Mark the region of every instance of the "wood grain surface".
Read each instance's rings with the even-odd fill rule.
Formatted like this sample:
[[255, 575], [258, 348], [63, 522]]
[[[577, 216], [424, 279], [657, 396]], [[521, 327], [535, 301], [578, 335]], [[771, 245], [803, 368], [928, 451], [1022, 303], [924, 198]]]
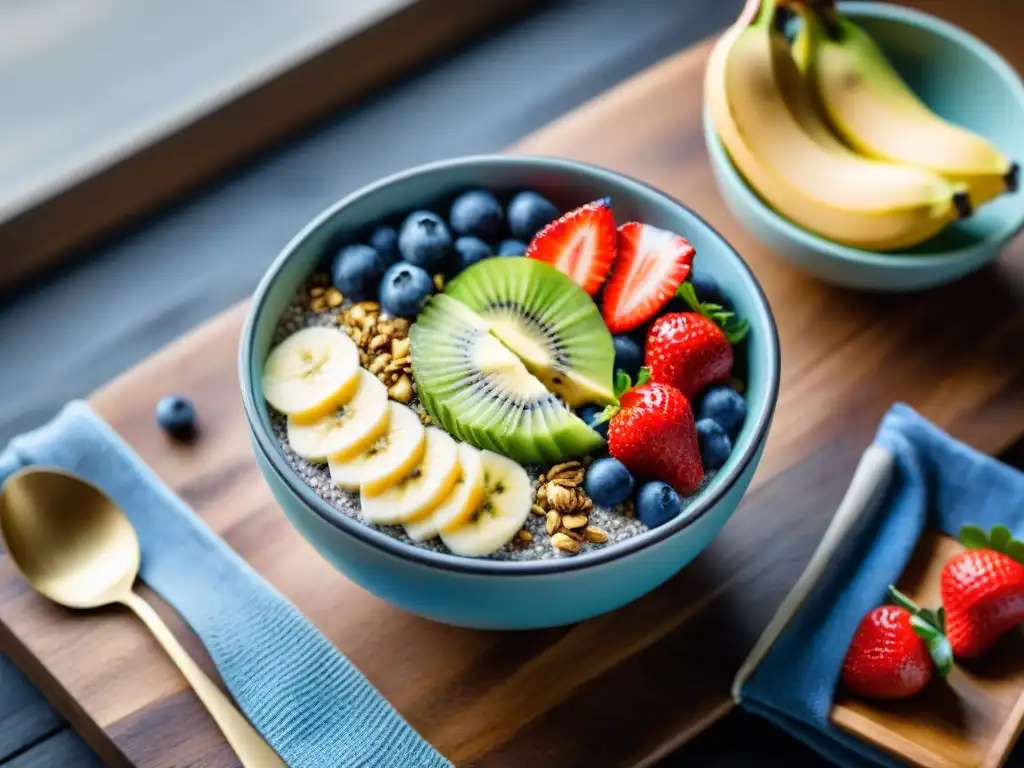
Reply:
[[[750, 263], [769, 296], [783, 342], [783, 387], [769, 444], [754, 483], [738, 512], [704, 554], [662, 588], [617, 612], [571, 627], [534, 632], [492, 633], [450, 628], [411, 616], [370, 596], [331, 570], [293, 530], [273, 502], [252, 460], [236, 386], [235, 351], [245, 307], [236, 307], [95, 393], [90, 401], [160, 474], [239, 552], [303, 611], [369, 678], [419, 731], [459, 766], [644, 766], [653, 764], [730, 710], [730, 679], [814, 549], [884, 411], [901, 399], [956, 436], [989, 453], [1001, 452], [1024, 433], [1024, 242], [1016, 241], [999, 262], [955, 286], [918, 296], [869, 296], [821, 286], [764, 250], [726, 211], [714, 187], [699, 127], [701, 78], [709, 44], [680, 53], [515, 147], [514, 151], [572, 156], [630, 173], [682, 199], [718, 228]], [[30, 593], [0, 556], [0, 642], [111, 766], [234, 766], [216, 731], [171, 665], [132, 618], [120, 612], [72, 616]], [[1001, 2], [968, 11], [960, 1], [945, 0], [915, 4], [956, 21], [987, 40], [1020, 68], [1024, 61], [1015, 30], [1024, 24], [1024, 6]], [[200, 439], [191, 447], [174, 446], [152, 423], [153, 404], [170, 389], [194, 397], [203, 421]], [[193, 651], [201, 650], [178, 619], [162, 610]]]

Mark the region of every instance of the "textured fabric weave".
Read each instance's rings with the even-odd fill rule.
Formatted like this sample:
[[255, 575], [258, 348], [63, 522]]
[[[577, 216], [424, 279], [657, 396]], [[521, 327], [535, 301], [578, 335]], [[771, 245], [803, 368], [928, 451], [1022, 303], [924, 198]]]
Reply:
[[[741, 706], [768, 718], [840, 766], [904, 765], [830, 725], [829, 714], [846, 650], [862, 617], [886, 599], [888, 585], [897, 583], [925, 527], [934, 527], [954, 536], [964, 524], [977, 524], [987, 529], [999, 523], [1008, 526], [1017, 537], [1024, 537], [1024, 474], [951, 438], [906, 405], [896, 404], [885, 417], [874, 441], [895, 457], [896, 469], [885, 497], [870, 520], [850, 539], [741, 690]], [[1024, 749], [1018, 747], [1008, 764], [1024, 766]]]
[[49, 425], [14, 439], [0, 456], [0, 482], [21, 467], [37, 464], [56, 466], [76, 472], [98, 485], [126, 511], [138, 533], [142, 551], [141, 577], [179, 613], [204, 643], [232, 695], [254, 725], [292, 768], [432, 768], [451, 765], [412, 729], [368, 681], [307, 619], [204, 524], [84, 402], [71, 402]]

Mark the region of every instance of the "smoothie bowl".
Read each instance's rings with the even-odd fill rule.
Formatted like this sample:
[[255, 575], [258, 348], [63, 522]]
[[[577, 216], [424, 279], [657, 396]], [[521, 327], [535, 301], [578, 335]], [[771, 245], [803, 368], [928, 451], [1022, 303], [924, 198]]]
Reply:
[[257, 287], [240, 345], [240, 375], [244, 407], [257, 462], [279, 504], [299, 532], [334, 566], [369, 591], [407, 610], [445, 623], [481, 628], [520, 629], [568, 624], [617, 608], [662, 584], [704, 549], [736, 508], [760, 461], [778, 394], [780, 361], [777, 331], [765, 298], [749, 268], [722, 238], [686, 206], [639, 182], [602, 168], [555, 158], [479, 156], [434, 163], [384, 179], [348, 196], [319, 216], [286, 247]]

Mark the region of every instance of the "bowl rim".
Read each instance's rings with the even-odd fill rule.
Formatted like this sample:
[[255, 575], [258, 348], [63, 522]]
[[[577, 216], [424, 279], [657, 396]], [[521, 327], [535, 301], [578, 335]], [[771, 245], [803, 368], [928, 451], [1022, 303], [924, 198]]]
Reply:
[[[549, 575], [588, 568], [608, 563], [660, 543], [696, 523], [718, 504], [733, 488], [763, 448], [778, 400], [781, 376], [781, 352], [777, 324], [763, 290], [749, 265], [719, 232], [685, 204], [649, 184], [604, 166], [556, 157], [509, 154], [480, 154], [446, 159], [423, 164], [387, 176], [351, 192], [321, 212], [288, 242], [266, 271], [255, 290], [245, 320], [239, 346], [239, 375], [244, 413], [254, 443], [279, 481], [323, 521], [373, 548], [419, 565], [467, 574], [511, 576]], [[767, 319], [768, 369], [766, 373], [766, 405], [758, 416], [754, 437], [715, 493], [697, 499], [686, 512], [670, 522], [602, 550], [574, 558], [556, 558], [526, 561], [469, 558], [416, 547], [353, 519], [329, 505], [290, 466], [276, 440], [261, 420], [255, 399], [256, 375], [247, 362], [253, 357], [256, 333], [271, 287], [297, 248], [346, 206], [385, 187], [397, 184], [417, 175], [481, 163], [539, 166], [551, 170], [595, 172], [619, 177], [688, 212], [718, 240], [746, 274]]]
[[[979, 242], [953, 251], [879, 252], [864, 250], [834, 242], [803, 228], [772, 210], [748, 184], [733, 164], [715, 130], [705, 102], [702, 106], [702, 125], [712, 164], [729, 175], [728, 179], [752, 207], [758, 211], [786, 236], [824, 255], [854, 264], [871, 266], [886, 270], [911, 272], [932, 270], [973, 261], [980, 257], [995, 258], [1001, 248], [1024, 229], [1024, 203], [1015, 219], [993, 235]], [[985, 63], [1014, 95], [1014, 101], [1024, 109], [1024, 84], [1014, 68], [991, 46], [965, 30], [935, 15], [909, 7], [862, 0], [848, 0], [838, 3], [842, 12], [851, 16], [885, 19], [919, 28], [946, 39], [971, 52]]]

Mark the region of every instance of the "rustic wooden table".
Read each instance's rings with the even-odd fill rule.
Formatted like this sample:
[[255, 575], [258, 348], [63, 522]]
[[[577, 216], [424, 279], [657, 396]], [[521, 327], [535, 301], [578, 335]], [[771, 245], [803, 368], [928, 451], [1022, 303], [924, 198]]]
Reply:
[[[728, 215], [715, 191], [700, 135], [700, 82], [708, 44], [679, 54], [514, 147], [516, 151], [568, 155], [623, 170], [664, 189], [694, 207], [724, 233], [752, 265], [769, 297], [783, 337], [783, 389], [769, 446], [754, 485], [737, 514], [707, 551], [667, 586], [613, 614], [570, 628], [512, 635], [456, 630], [425, 622], [390, 608], [340, 578], [315, 557], [277, 512], [252, 463], [235, 392], [233, 354], [243, 308], [232, 310], [96, 393], [91, 401], [138, 450], [229, 542], [276, 584], [354, 660], [421, 732], [459, 765], [648, 765], [661, 758], [729, 711], [728, 681], [813, 550], [881, 416], [893, 400], [904, 400], [951, 433], [988, 453], [1000, 453], [1024, 435], [1024, 242], [1015, 242], [997, 264], [953, 287], [913, 297], [872, 297], [824, 287], [791, 269], [763, 248]], [[116, 765], [232, 764], [217, 735], [161, 655], [129, 619], [115, 614], [73, 619], [30, 595], [0, 558], [0, 626], [3, 644], [106, 759]], [[1006, 2], [968, 10], [953, 0], [911, 3], [948, 18], [986, 39], [1020, 68], [1024, 61], [1014, 33], [1024, 21], [1024, 7]], [[205, 418], [205, 436], [193, 449], [172, 449], [151, 424], [152, 400], [170, 387], [194, 395]], [[114, 655], [124, 673], [112, 681], [99, 672]]]

